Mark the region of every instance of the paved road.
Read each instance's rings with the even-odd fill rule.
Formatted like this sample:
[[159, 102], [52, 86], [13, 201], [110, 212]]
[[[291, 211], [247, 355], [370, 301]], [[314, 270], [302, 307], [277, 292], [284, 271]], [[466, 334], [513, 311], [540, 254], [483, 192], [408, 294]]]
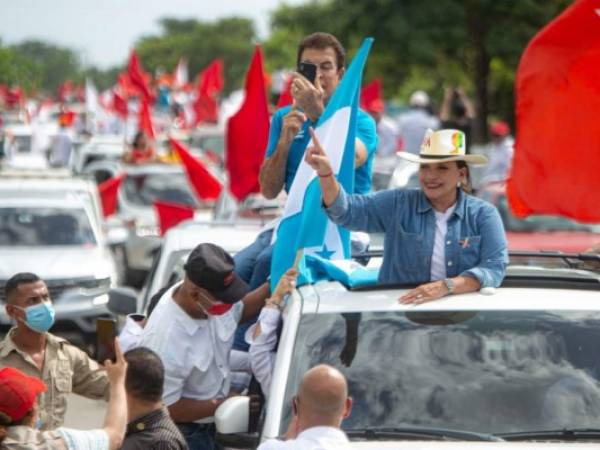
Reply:
[[106, 406], [106, 401], [90, 400], [72, 393], [69, 398], [65, 426], [80, 429], [92, 429], [102, 427], [103, 423]]

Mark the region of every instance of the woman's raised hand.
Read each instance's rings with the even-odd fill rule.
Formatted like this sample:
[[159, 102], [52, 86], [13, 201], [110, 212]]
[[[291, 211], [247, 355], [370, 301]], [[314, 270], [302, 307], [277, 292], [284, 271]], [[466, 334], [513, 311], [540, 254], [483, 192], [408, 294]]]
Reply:
[[321, 145], [313, 128], [311, 126], [309, 130], [314, 144], [307, 148], [305, 156], [306, 162], [316, 171], [318, 176], [325, 177], [334, 174], [329, 159]]

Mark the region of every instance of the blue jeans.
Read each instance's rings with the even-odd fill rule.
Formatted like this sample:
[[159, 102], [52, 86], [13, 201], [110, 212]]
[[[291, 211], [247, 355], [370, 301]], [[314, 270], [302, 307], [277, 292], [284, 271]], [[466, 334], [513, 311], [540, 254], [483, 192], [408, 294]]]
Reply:
[[[273, 248], [271, 241], [273, 230], [266, 230], [259, 234], [253, 243], [239, 252], [234, 257], [236, 274], [250, 285], [250, 289], [254, 290], [266, 282], [270, 273], [272, 252]], [[236, 331], [233, 347], [234, 350], [248, 351], [249, 347], [244, 338], [247, 329], [256, 322], [258, 315], [239, 325]]]
[[190, 423], [177, 423], [177, 426], [185, 439], [190, 450], [217, 450], [222, 448], [215, 443], [215, 426], [211, 423], [206, 424]]

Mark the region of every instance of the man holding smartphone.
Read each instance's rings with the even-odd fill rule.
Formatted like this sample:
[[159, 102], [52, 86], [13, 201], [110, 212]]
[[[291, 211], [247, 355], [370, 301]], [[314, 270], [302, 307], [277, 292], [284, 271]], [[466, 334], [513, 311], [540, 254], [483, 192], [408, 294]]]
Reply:
[[37, 275], [30, 273], [18, 273], [8, 280], [5, 286], [6, 312], [16, 323], [0, 344], [0, 368], [13, 367], [20, 370], [26, 374], [40, 379], [48, 386], [48, 391], [40, 395], [39, 404], [40, 427], [44, 430], [58, 428], [63, 424], [67, 405], [67, 398], [71, 392], [93, 399], [108, 398], [109, 384], [105, 371], [100, 370], [100, 366], [82, 351], [65, 340], [48, 332], [54, 322], [54, 311], [47, 286]]
[[[328, 33], [318, 32], [305, 37], [299, 44], [297, 56], [297, 65], [298, 71], [292, 83], [291, 91], [294, 101], [293, 105], [284, 107], [276, 111], [272, 118], [266, 155], [259, 177], [262, 194], [268, 199], [276, 198], [282, 190], [289, 192], [291, 185], [310, 139], [308, 129], [315, 126], [343, 76], [345, 69], [345, 51], [336, 37]], [[377, 135], [375, 121], [364, 111], [359, 108], [356, 125], [355, 166], [355, 192], [365, 194], [371, 190], [372, 166], [377, 144]], [[235, 255], [236, 271], [253, 289], [265, 282], [270, 272], [272, 227], [260, 233], [254, 243]], [[247, 349], [243, 343], [243, 332], [238, 332], [235, 348]], [[314, 81], [307, 79], [314, 75]]]

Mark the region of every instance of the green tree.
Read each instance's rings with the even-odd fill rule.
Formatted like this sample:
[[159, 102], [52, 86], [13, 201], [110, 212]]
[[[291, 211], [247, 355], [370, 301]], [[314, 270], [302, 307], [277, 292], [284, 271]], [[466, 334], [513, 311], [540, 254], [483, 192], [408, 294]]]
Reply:
[[137, 44], [136, 48], [146, 70], [154, 72], [160, 70], [171, 72], [181, 57], [188, 57], [188, 68], [191, 80], [214, 59], [219, 57], [224, 60], [225, 82], [225, 92], [229, 92], [242, 86], [245, 75], [257, 37], [251, 20], [243, 18], [230, 17], [213, 22], [203, 22], [191, 19], [184, 20], [169, 18], [164, 18], [160, 20], [162, 31], [160, 35], [143, 37]]
[[570, 4], [570, 0], [327, 0], [313, 1], [304, 5], [279, 7], [272, 15], [272, 39], [279, 41], [287, 34], [294, 38], [320, 30], [330, 32], [337, 36], [352, 54], [367, 35], [376, 38], [364, 76], [367, 81], [377, 76], [383, 77], [386, 96], [406, 100], [411, 88], [417, 87], [418, 81], [439, 101], [444, 84], [463, 84], [467, 91], [474, 94], [478, 111], [477, 131], [480, 138], [485, 138], [487, 118], [489, 114], [511, 119], [513, 114], [513, 81], [519, 59], [528, 42], [541, 28]]
[[75, 80], [80, 73], [81, 69], [79, 58], [75, 52], [69, 49], [38, 41], [32, 40], [17, 44], [10, 48], [21, 57], [26, 59], [36, 65], [40, 79], [40, 87], [45, 90], [55, 93], [59, 85], [68, 79]]
[[12, 49], [4, 47], [0, 46], [0, 84], [15, 85], [21, 86], [27, 93], [39, 89], [40, 85], [40, 69], [39, 65], [21, 55]]

